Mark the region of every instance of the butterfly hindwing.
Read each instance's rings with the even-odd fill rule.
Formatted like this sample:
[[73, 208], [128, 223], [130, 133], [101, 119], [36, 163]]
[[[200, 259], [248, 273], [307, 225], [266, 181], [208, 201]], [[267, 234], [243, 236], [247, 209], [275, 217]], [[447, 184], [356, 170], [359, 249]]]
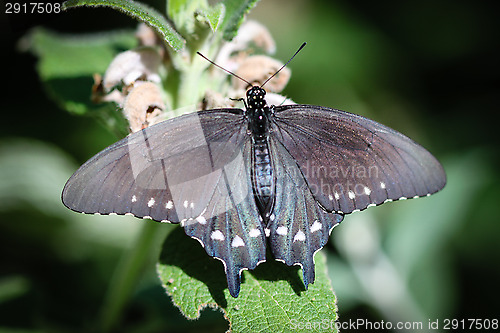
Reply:
[[313, 257], [315, 253], [327, 243], [332, 228], [343, 220], [342, 215], [327, 212], [320, 207], [314, 198], [299, 168], [291, 156], [281, 143], [271, 137], [269, 142], [276, 180], [276, 197], [272, 213], [267, 227], [269, 231], [269, 242], [274, 258], [283, 261], [288, 265], [300, 264], [302, 268], [304, 277], [304, 283], [307, 289], [308, 284], [314, 282], [315, 277]]
[[186, 234], [199, 240], [204, 246], [207, 253], [211, 256], [221, 259], [224, 263], [230, 293], [234, 298], [239, 295], [241, 273], [242, 269], [254, 269], [259, 262], [266, 261], [266, 243], [265, 234], [257, 207], [254, 200], [250, 173], [251, 161], [250, 139], [236, 153], [231, 162], [224, 167], [215, 189], [208, 203], [206, 215], [211, 217], [206, 219], [202, 218], [187, 221], [184, 226]]
[[300, 168], [315, 198], [326, 210], [342, 213], [348, 213], [387, 201], [428, 195], [441, 189], [446, 181], [445, 173], [438, 161], [424, 148], [400, 133], [369, 119], [342, 111], [311, 105], [289, 105], [275, 107], [272, 128], [273, 133], [291, 155]]

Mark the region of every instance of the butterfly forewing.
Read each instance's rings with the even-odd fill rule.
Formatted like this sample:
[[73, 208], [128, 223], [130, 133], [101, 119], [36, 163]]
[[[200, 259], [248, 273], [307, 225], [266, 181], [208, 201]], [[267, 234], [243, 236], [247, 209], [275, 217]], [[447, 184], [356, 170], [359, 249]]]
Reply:
[[407, 137], [385, 126], [368, 119], [342, 111], [312, 105], [290, 105], [276, 107], [272, 124], [272, 134], [286, 149], [297, 163], [309, 186], [315, 199], [329, 212], [349, 213], [382, 203], [386, 201], [428, 195], [441, 189], [447, 181], [444, 172], [438, 161], [425, 149]]
[[235, 151], [239, 151], [247, 138], [245, 122], [241, 110], [234, 109], [194, 113], [175, 118], [137, 132], [114, 144], [87, 161], [68, 181], [63, 191], [62, 200], [67, 207], [79, 212], [107, 214], [111, 213], [124, 214], [130, 213], [139, 217], [149, 217], [158, 221], [180, 222], [187, 219], [198, 217], [205, 209], [225, 166], [231, 163]]

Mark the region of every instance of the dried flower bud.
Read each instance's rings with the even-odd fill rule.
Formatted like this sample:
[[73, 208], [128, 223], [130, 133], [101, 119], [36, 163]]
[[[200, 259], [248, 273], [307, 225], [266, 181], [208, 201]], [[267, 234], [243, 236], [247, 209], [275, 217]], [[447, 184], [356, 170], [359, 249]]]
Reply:
[[205, 93], [205, 95], [202, 101], [198, 106], [198, 110], [206, 110], [220, 108], [230, 108], [235, 107], [236, 104], [235, 101], [226, 96], [224, 96], [220, 93], [213, 91], [209, 89]]
[[161, 40], [152, 28], [144, 23], [140, 23], [137, 28], [135, 35], [138, 40], [139, 44], [139, 45], [144, 46], [154, 47], [155, 46], [162, 45]]
[[142, 48], [144, 49], [131, 50], [120, 53], [114, 59], [108, 68], [104, 76], [103, 83], [105, 90], [109, 92], [114, 87], [118, 85], [131, 85], [138, 79], [160, 83], [160, 78], [158, 74], [158, 71], [161, 60], [160, 56], [154, 49], [148, 48]]
[[[283, 65], [282, 63], [267, 56], [259, 55], [246, 57], [238, 69], [237, 69], [236, 74], [240, 76], [255, 85], [260, 85], [280, 69]], [[266, 90], [276, 92], [283, 90], [289, 80], [291, 75], [291, 71], [285, 67], [265, 85]], [[246, 83], [234, 77], [232, 80], [233, 82], [233, 87], [238, 90], [248, 88]]]
[[105, 92], [103, 84], [102, 76], [97, 73], [93, 74], [94, 83], [92, 87], [91, 97], [91, 101], [94, 103], [110, 102], [114, 102], [120, 105], [122, 104], [126, 96], [121, 92], [115, 89], [108, 93]]
[[165, 108], [160, 88], [155, 84], [151, 82], [144, 82], [135, 86], [129, 93], [124, 101], [123, 110], [125, 116], [128, 120], [131, 131], [134, 132], [138, 131], [144, 128], [164, 120], [164, 113], [162, 112]]
[[105, 95], [102, 77], [100, 74], [94, 72], [93, 77], [94, 83], [92, 87], [91, 94], [91, 101], [94, 103], [99, 103], [103, 101]]
[[233, 40], [227, 43], [221, 48], [215, 61], [216, 63], [233, 72], [239, 65], [235, 58], [231, 59], [233, 54], [242, 51], [247, 50], [252, 43], [262, 49], [269, 54], [273, 54], [276, 48], [275, 43], [266, 27], [255, 21], [248, 21], [240, 26], [237, 34]]

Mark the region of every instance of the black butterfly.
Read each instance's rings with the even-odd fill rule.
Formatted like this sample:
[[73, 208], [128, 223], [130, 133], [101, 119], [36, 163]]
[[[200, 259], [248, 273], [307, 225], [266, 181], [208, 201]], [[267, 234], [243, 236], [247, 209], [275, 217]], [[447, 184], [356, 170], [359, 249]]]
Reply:
[[400, 133], [372, 120], [342, 111], [319, 106], [307, 105], [267, 106], [263, 86], [252, 86], [247, 92], [246, 110], [232, 108], [201, 111], [174, 118], [136, 132], [110, 146], [82, 165], [68, 181], [62, 193], [62, 200], [67, 207], [78, 212], [106, 214], [128, 214], [157, 221], [179, 223], [184, 227], [186, 234], [200, 241], [209, 255], [219, 259], [224, 263], [230, 294], [236, 298], [240, 290], [241, 270], [254, 268], [266, 259], [267, 245], [275, 258], [289, 265], [297, 264], [302, 267], [305, 287], [315, 279], [313, 255], [327, 243], [331, 229], [342, 220], [344, 215], [389, 201], [430, 195], [444, 187], [446, 178], [443, 168], [427, 150]]

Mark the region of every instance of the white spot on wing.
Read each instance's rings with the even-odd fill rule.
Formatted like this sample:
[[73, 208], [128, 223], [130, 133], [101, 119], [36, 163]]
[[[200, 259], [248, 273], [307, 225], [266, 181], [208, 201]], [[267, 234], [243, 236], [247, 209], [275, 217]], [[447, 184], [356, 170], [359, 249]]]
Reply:
[[380, 187], [381, 189], [385, 189], [386, 188], [386, 184], [384, 182], [380, 182]]
[[310, 232], [313, 233], [317, 231], [321, 230], [322, 226], [322, 224], [317, 220], [316, 220], [311, 227]]
[[353, 191], [349, 191], [348, 194], [348, 195], [350, 199], [354, 199], [355, 197], [355, 193]]
[[166, 209], [172, 209], [173, 207], [173, 203], [172, 201], [168, 201], [166, 205], [165, 204]]
[[283, 236], [287, 234], [288, 231], [286, 227], [285, 226], [282, 226], [278, 227], [276, 231], [278, 233], [276, 234], [282, 235], [283, 235]]
[[153, 199], [152, 197], [148, 202], [148, 204], [147, 202], [148, 207], [152, 207], [154, 205], [155, 201], [154, 197]]
[[305, 241], [306, 238], [304, 233], [300, 230], [295, 234], [293, 241], [293, 242], [300, 241]]
[[271, 213], [270, 220], [270, 221], [274, 221], [275, 217], [274, 212], [272, 215]]
[[259, 229], [255, 228], [251, 230], [250, 229], [249, 236], [252, 237], [258, 237], [261, 233]]
[[233, 240], [231, 244], [232, 247], [241, 247], [245, 246], [245, 244], [243, 240], [237, 235], [233, 238]]
[[371, 193], [371, 192], [370, 188], [369, 188], [365, 186], [364, 188], [364, 192], [366, 195], [370, 195]]
[[270, 235], [270, 229], [269, 228], [265, 228], [265, 231], [264, 229], [266, 237], [269, 237]]
[[333, 197], [330, 193], [329, 195], [329, 200], [332, 201], [333, 199]]
[[196, 220], [198, 223], [203, 224], [203, 225], [207, 223], [206, 219], [204, 218], [206, 217], [204, 217], [200, 215], [200, 216], [197, 217]]
[[190, 208], [192, 208], [193, 210], [194, 206], [194, 202], [191, 202], [190, 204]]
[[133, 194], [131, 201], [132, 202], [136, 202], [137, 201], [137, 197], [134, 195]]
[[339, 200], [340, 197], [338, 193], [336, 192], [334, 192], [334, 196], [336, 200]]
[[188, 202], [186, 199], [183, 204], [183, 205], [186, 209], [188, 206]]
[[211, 238], [212, 240], [216, 240], [223, 241], [225, 238], [221, 231], [220, 230], [216, 230], [211, 233]]

